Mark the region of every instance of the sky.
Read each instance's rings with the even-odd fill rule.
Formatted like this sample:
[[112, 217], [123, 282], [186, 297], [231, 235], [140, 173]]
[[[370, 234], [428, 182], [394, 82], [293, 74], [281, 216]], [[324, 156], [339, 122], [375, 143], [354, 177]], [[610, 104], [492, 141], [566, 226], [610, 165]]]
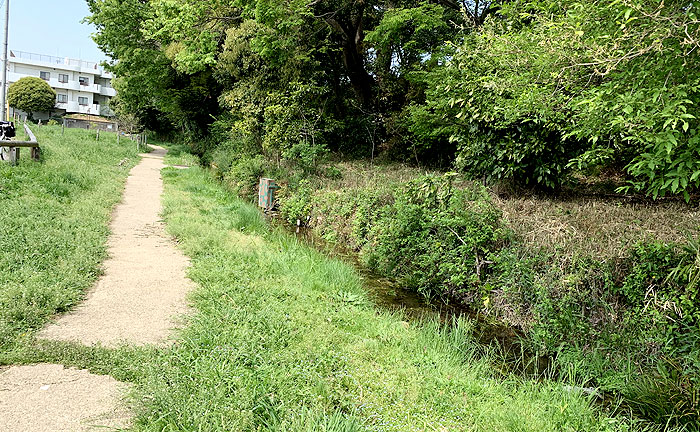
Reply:
[[[100, 51], [91, 38], [91, 34], [95, 32], [95, 28], [88, 24], [80, 23], [83, 18], [90, 14], [85, 0], [10, 0], [10, 6], [9, 49], [47, 55], [72, 58], [98, 62], [107, 59], [106, 55]], [[0, 17], [0, 23], [4, 23], [5, 7], [5, 0], [0, 0], [2, 7], [2, 13]]]

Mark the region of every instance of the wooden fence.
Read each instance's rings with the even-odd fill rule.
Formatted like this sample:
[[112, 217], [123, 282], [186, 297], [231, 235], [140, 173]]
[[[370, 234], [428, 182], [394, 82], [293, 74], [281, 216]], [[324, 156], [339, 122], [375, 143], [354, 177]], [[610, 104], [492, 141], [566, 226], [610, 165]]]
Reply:
[[2, 146], [2, 152], [0, 152], [3, 160], [8, 160], [10, 164], [14, 165], [18, 162], [20, 155], [20, 148], [31, 148], [31, 158], [36, 161], [38, 161], [40, 157], [40, 146], [34, 134], [25, 122], [24, 127], [25, 132], [30, 139], [26, 141], [0, 141], [0, 144], [7, 144]]

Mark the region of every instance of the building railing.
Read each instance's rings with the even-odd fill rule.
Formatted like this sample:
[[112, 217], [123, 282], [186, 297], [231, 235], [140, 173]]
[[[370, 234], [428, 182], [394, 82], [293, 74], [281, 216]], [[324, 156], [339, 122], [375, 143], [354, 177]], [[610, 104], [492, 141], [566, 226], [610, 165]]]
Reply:
[[61, 65], [75, 66], [86, 69], [94, 69], [102, 73], [102, 68], [97, 64], [99, 63], [67, 58], [68, 57], [59, 57], [14, 50], [10, 50], [9, 57], [12, 58], [16, 58], [45, 63]]

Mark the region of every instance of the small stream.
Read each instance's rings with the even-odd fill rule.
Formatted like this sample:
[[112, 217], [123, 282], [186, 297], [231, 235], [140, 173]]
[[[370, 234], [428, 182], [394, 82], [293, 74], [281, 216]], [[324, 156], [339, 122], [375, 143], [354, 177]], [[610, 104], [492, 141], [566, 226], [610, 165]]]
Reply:
[[377, 306], [386, 310], [401, 311], [409, 321], [416, 321], [427, 318], [437, 317], [444, 323], [449, 323], [456, 318], [464, 316], [474, 323], [474, 337], [483, 348], [496, 351], [498, 362], [495, 366], [504, 374], [518, 374], [530, 377], [541, 378], [552, 375], [551, 358], [533, 354], [526, 349], [522, 342], [522, 335], [511, 327], [493, 322], [483, 315], [462, 306], [439, 303], [428, 303], [425, 298], [415, 291], [404, 289], [391, 279], [375, 274], [362, 264], [356, 252], [336, 244], [332, 244], [317, 236], [309, 228], [292, 226], [284, 223], [279, 219], [272, 218], [271, 223], [294, 234], [301, 242], [325, 254], [341, 260], [353, 266], [361, 276], [366, 289]]

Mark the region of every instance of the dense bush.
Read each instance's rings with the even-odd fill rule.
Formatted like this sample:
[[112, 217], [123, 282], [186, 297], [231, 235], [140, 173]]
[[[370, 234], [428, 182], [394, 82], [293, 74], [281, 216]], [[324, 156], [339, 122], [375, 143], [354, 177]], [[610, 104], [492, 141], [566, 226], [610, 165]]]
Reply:
[[[339, 196], [315, 196], [308, 181], [302, 181], [294, 193], [282, 193], [280, 210], [283, 217], [290, 223], [302, 222], [316, 224], [325, 218], [345, 225], [346, 241], [359, 251], [367, 265], [379, 272], [400, 279], [404, 285], [429, 297], [437, 296], [446, 301], [456, 299], [468, 303], [481, 296], [480, 282], [489, 272], [488, 254], [507, 243], [508, 233], [501, 223], [499, 211], [491, 204], [484, 189], [479, 186], [469, 189], [454, 188], [452, 184], [453, 174], [442, 176], [425, 176], [391, 191], [364, 191], [346, 202]], [[331, 229], [321, 233], [328, 240], [339, 241]]]
[[242, 157], [233, 162], [229, 169], [224, 175], [224, 181], [240, 196], [247, 199], [251, 199], [256, 196], [259, 179], [264, 176], [267, 164], [266, 160], [260, 155], [250, 157]]
[[482, 296], [481, 283], [488, 273], [490, 262], [487, 258], [491, 252], [499, 249], [507, 239], [507, 232], [501, 223], [499, 211], [490, 203], [484, 190], [479, 187], [467, 190], [453, 188], [449, 174], [443, 177], [425, 177], [414, 180], [397, 192], [393, 204], [384, 208], [371, 228], [363, 230], [371, 240], [363, 249], [366, 262], [383, 274], [391, 275], [401, 280], [404, 285], [421, 293], [427, 297], [440, 296], [443, 300], [456, 299], [471, 303]]
[[700, 186], [700, 151], [697, 119], [691, 108], [700, 102], [698, 67], [700, 36], [696, 2], [673, 2], [667, 3], [627, 0], [619, 2], [598, 1], [584, 2], [517, 1], [503, 3], [498, 16], [488, 20], [480, 31], [469, 33], [444, 56], [444, 67], [431, 69], [421, 77], [426, 86], [427, 102], [411, 105], [409, 129], [422, 146], [429, 147], [448, 140], [458, 144], [457, 160], [459, 168], [476, 177], [483, 176], [551, 187], [559, 185], [571, 169], [584, 170], [596, 167], [625, 167], [630, 179], [628, 189], [642, 191], [654, 197], [670, 194], [689, 194]]

